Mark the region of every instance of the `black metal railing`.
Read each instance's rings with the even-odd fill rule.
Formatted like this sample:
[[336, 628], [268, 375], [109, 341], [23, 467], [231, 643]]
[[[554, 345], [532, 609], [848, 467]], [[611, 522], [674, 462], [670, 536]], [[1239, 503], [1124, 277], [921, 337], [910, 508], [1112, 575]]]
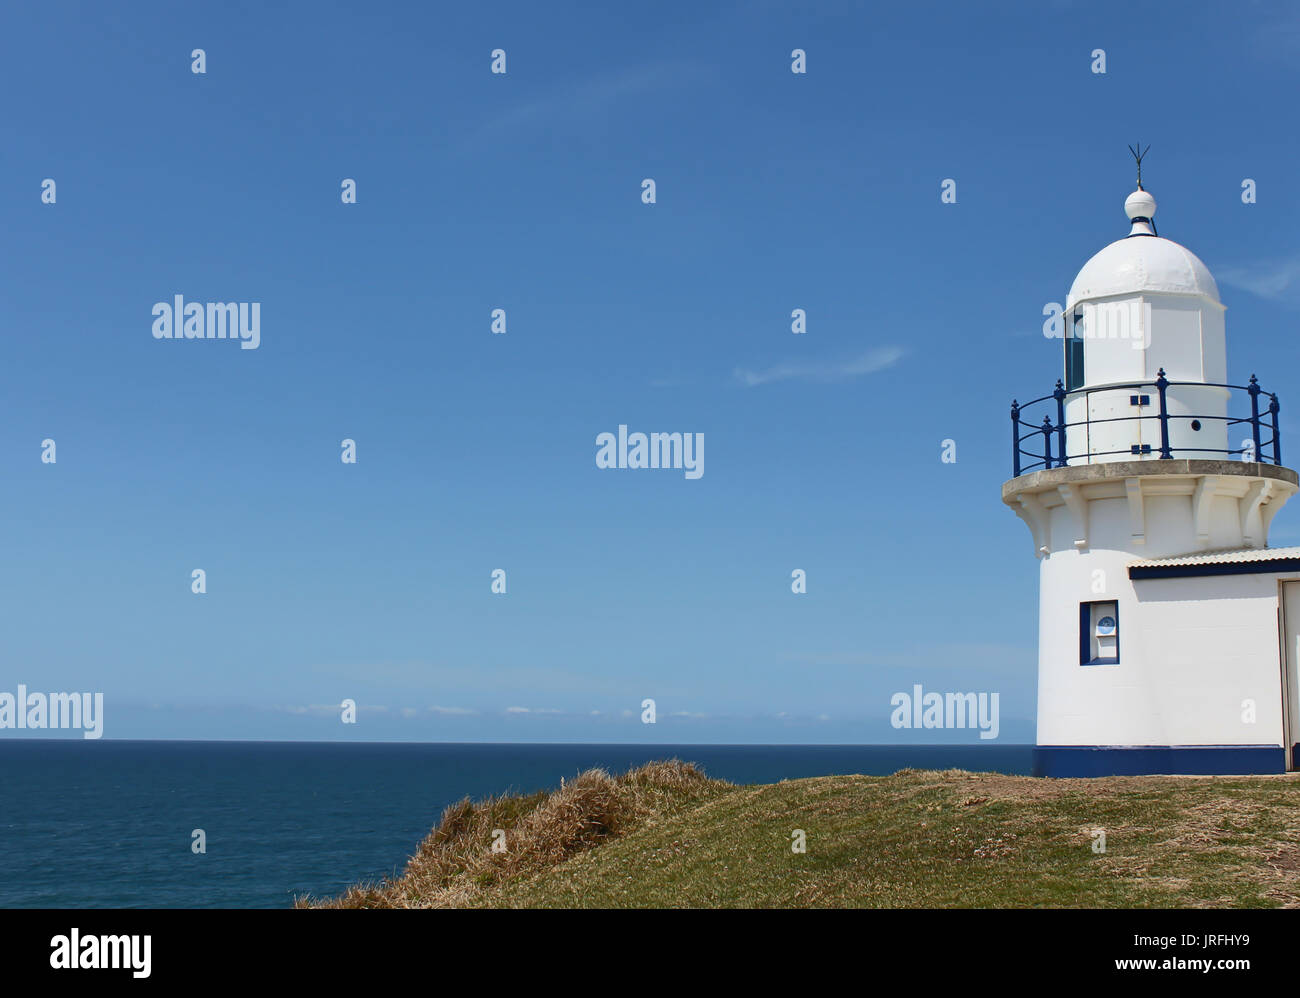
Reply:
[[[1162, 367], [1155, 382], [1099, 385], [1095, 387], [1066, 390], [1058, 379], [1054, 393], [1023, 404], [1013, 401], [1011, 408], [1014, 477], [1033, 470], [1064, 467], [1071, 461], [1086, 461], [1117, 455], [1141, 456], [1151, 451], [1151, 445], [1132, 444], [1127, 450], [1067, 452], [1067, 430], [1085, 428], [1082, 434], [1070, 434], [1073, 439], [1089, 440], [1088, 427], [1109, 423], [1158, 420], [1160, 431], [1159, 457], [1163, 459], [1201, 455], [1216, 455], [1229, 458], [1250, 453], [1253, 460], [1281, 465], [1278, 415], [1280, 407], [1276, 394], [1263, 392], [1253, 374], [1247, 386], [1200, 382], [1169, 382]], [[1065, 419], [1066, 400], [1078, 397], [1088, 398], [1092, 393], [1154, 388], [1158, 397], [1158, 412], [1102, 419], [1088, 419], [1086, 407], [1084, 420], [1067, 423]], [[1221, 388], [1249, 393], [1252, 414], [1242, 417], [1169, 413], [1167, 395], [1168, 388], [1182, 386], [1197, 388]], [[1199, 429], [1200, 421], [1222, 421], [1228, 426], [1250, 424], [1252, 437], [1252, 448], [1220, 448], [1171, 447], [1169, 425], [1177, 421], [1197, 422], [1193, 429]], [[1025, 420], [1025, 410], [1045, 402], [1055, 402], [1056, 422], [1046, 413], [1041, 424]], [[1267, 423], [1261, 418], [1260, 394], [1268, 396]], [[1027, 441], [1032, 447], [1035, 440], [1041, 440], [1042, 451], [1024, 449]], [[1272, 436], [1261, 440], [1261, 425]]]

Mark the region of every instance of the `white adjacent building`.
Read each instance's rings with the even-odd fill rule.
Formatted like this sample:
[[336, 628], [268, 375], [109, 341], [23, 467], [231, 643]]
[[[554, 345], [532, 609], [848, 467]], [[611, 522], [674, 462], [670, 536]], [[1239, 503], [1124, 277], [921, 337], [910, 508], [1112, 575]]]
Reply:
[[1193, 253], [1155, 232], [1155, 200], [1140, 185], [1124, 204], [1132, 230], [1094, 255], [1077, 275], [1067, 300], [1064, 376], [1053, 393], [1012, 409], [1014, 477], [1002, 486], [1002, 499], [1028, 524], [1040, 569], [1038, 705], [1035, 772], [1050, 776], [1094, 776], [1130, 773], [1263, 773], [1295, 769], [1300, 729], [1300, 548], [1267, 548], [1269, 524], [1298, 486], [1297, 473], [1281, 465], [1277, 399], [1254, 383], [1229, 384], [1223, 307], [1212, 274]]

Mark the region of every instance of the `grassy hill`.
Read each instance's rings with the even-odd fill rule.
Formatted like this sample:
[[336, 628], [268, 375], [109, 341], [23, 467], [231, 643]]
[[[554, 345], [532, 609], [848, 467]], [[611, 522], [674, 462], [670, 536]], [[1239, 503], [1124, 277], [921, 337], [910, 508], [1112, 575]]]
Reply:
[[[905, 770], [888, 777], [834, 776], [743, 787], [708, 779], [693, 766], [674, 761], [651, 764], [618, 777], [592, 770], [553, 793], [453, 804], [396, 880], [354, 887], [338, 900], [301, 899], [302, 907], [675, 906], [1064, 907], [1300, 906], [1300, 782], [1290, 777], [1123, 777], [1088, 780], [1050, 780], [985, 773]], [[793, 852], [794, 831], [803, 830], [807, 851]], [[505, 851], [493, 851], [494, 830], [503, 830]], [[1105, 832], [1105, 852], [1094, 851], [1098, 829]]]

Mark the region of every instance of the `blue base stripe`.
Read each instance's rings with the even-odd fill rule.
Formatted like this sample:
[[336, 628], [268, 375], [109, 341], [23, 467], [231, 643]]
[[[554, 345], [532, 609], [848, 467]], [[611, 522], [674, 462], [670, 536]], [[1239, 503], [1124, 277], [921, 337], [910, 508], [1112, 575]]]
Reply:
[[1288, 751], [1280, 746], [1148, 746], [1126, 747], [1091, 746], [1036, 746], [1034, 753], [1033, 775], [1051, 777], [1100, 777], [1118, 775], [1242, 775], [1286, 772]]

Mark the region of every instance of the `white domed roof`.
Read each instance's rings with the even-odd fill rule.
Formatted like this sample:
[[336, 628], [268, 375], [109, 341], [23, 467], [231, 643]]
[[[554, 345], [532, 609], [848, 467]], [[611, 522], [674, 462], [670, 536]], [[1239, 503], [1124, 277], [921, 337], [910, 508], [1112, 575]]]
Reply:
[[1126, 211], [1133, 223], [1131, 235], [1112, 243], [1093, 256], [1079, 272], [1069, 292], [1068, 309], [1079, 301], [1117, 295], [1150, 292], [1207, 297], [1216, 303], [1220, 301], [1216, 282], [1203, 262], [1183, 246], [1155, 235], [1150, 221], [1155, 212], [1155, 201], [1148, 192], [1140, 190], [1130, 195], [1125, 204]]

